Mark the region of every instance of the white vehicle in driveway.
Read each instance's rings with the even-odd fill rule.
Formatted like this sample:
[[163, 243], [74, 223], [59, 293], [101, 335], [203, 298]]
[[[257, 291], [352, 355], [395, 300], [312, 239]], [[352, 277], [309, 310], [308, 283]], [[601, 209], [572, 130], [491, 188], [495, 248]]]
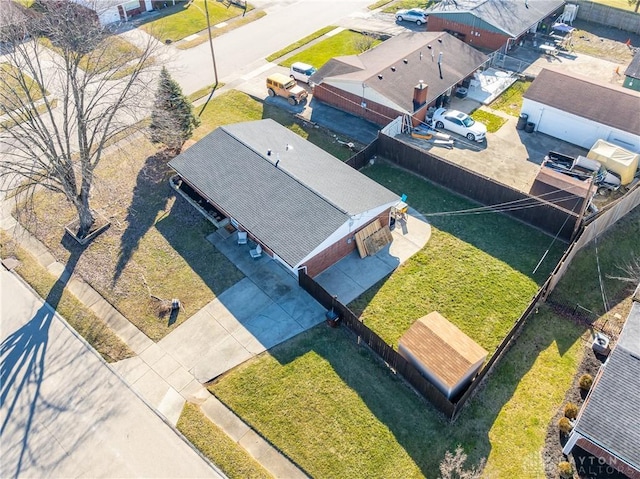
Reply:
[[474, 120], [468, 115], [462, 112], [455, 110], [451, 110], [444, 108], [439, 108], [434, 112], [432, 125], [437, 129], [445, 129], [461, 135], [472, 141], [482, 142], [486, 137], [487, 129], [485, 125]]
[[404, 21], [408, 21], [415, 22], [417, 26], [427, 23], [428, 16], [424, 10], [415, 8], [413, 9], [406, 9], [398, 10], [395, 15], [396, 20], [400, 22]]
[[317, 70], [316, 68], [310, 65], [300, 62], [296, 62], [291, 65], [290, 70], [290, 77], [296, 80], [309, 84], [309, 79]]

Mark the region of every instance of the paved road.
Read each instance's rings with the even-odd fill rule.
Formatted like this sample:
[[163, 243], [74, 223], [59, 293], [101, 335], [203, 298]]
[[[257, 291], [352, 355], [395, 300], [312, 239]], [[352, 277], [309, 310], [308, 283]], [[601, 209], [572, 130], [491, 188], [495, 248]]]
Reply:
[[[236, 29], [214, 39], [215, 54], [219, 80], [228, 82], [241, 76], [246, 75], [266, 65], [265, 57], [328, 25], [336, 25], [340, 19], [365, 8], [372, 2], [368, 0], [283, 0], [263, 6], [268, 14], [258, 20]], [[168, 67], [172, 75], [180, 84], [185, 92], [189, 93], [213, 83], [213, 70], [209, 43], [204, 43], [188, 50], [176, 50], [175, 59]]]
[[171, 428], [138, 397], [124, 383], [97, 355], [78, 339], [57, 315], [9, 272], [0, 268], [1, 305], [0, 390], [1, 452], [0, 477], [117, 477], [121, 478], [136, 477], [224, 477], [204, 460]]

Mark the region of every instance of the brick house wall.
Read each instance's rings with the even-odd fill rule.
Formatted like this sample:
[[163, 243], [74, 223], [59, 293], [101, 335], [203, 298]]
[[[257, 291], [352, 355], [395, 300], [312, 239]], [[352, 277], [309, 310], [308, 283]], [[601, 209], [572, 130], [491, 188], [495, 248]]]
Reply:
[[[402, 116], [404, 113], [379, 104], [365, 98], [366, 108], [361, 107], [362, 97], [339, 89], [333, 86], [322, 83], [314, 86], [313, 94], [314, 98], [338, 109], [349, 113], [383, 127], [399, 116]], [[428, 105], [425, 105], [413, 114], [414, 125], [423, 120], [426, 116]], [[306, 274], [313, 276], [309, 273]]]
[[[458, 33], [458, 39], [476, 48], [486, 48], [494, 51], [500, 49], [506, 44], [509, 37], [503, 34], [482, 30], [477, 28], [474, 30], [473, 26], [459, 23], [432, 15], [427, 24], [427, 31], [439, 32], [440, 31], [446, 31]], [[480, 35], [471, 34], [472, 31], [479, 31]]]
[[368, 223], [357, 230], [348, 234], [306, 262], [302, 266], [306, 267], [306, 274], [313, 278], [332, 265], [352, 252], [356, 249], [356, 244], [355, 239], [348, 243], [348, 239], [354, 237], [356, 233], [378, 218], [383, 226], [389, 224], [390, 209], [387, 209]]

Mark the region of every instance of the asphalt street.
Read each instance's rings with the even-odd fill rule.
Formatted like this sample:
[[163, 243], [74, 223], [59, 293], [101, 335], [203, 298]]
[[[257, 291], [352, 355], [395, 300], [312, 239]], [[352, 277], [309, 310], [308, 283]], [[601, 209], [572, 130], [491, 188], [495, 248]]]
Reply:
[[[221, 478], [225, 477], [199, 454], [132, 391], [116, 373], [66, 325], [56, 313], [11, 273], [0, 268], [0, 318], [2, 342], [0, 346], [0, 447], [1, 453], [0, 478], [84, 477], [137, 478], [143, 477], [200, 478]], [[54, 295], [48, 300], [54, 303], [58, 300]]]

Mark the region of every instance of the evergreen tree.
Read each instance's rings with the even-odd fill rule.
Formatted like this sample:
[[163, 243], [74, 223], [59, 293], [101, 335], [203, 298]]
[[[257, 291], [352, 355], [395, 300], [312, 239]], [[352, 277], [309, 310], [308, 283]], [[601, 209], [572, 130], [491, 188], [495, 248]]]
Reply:
[[200, 125], [200, 120], [193, 112], [192, 104], [183, 93], [179, 84], [172, 79], [168, 71], [163, 66], [160, 76], [151, 118], [150, 133], [151, 140], [155, 143], [163, 143], [169, 149], [179, 152], [186, 140], [191, 137], [195, 128]]

